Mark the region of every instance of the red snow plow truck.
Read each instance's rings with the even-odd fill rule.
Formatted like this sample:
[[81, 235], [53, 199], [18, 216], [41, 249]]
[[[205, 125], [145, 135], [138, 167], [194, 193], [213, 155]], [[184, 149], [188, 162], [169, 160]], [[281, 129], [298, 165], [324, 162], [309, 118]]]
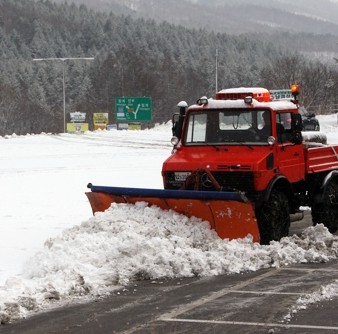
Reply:
[[220, 90], [212, 100], [202, 96], [194, 105], [189, 106], [184, 102], [179, 102], [179, 112], [173, 116], [173, 153], [163, 164], [162, 173], [164, 189], [143, 189], [88, 185], [91, 191], [86, 193], [91, 204], [93, 212], [104, 211], [113, 203], [134, 203], [138, 201], [144, 201], [164, 209], [170, 209], [189, 216], [194, 216], [208, 221], [221, 238], [242, 238], [250, 234], [255, 242], [266, 244], [273, 240], [277, 241], [288, 234], [291, 221], [302, 219], [301, 206], [310, 206], [313, 224], [323, 223], [333, 234], [338, 227], [338, 146], [328, 145], [324, 134], [318, 132], [302, 134], [302, 120], [298, 103], [299, 86], [292, 85], [289, 97], [281, 99], [272, 91], [262, 88], [239, 88]]

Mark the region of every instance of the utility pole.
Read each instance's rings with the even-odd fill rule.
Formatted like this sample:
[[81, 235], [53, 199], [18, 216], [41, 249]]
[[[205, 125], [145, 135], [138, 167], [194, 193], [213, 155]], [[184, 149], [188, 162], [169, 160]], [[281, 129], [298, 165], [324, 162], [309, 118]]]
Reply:
[[216, 49], [215, 62], [215, 84], [216, 94], [218, 91], [218, 49]]
[[72, 58], [66, 57], [64, 58], [36, 58], [32, 60], [35, 61], [58, 61], [63, 63], [63, 132], [66, 133], [66, 106], [65, 87], [65, 62], [69, 60], [75, 61], [78, 60], [94, 60], [94, 58], [92, 57], [82, 57]]

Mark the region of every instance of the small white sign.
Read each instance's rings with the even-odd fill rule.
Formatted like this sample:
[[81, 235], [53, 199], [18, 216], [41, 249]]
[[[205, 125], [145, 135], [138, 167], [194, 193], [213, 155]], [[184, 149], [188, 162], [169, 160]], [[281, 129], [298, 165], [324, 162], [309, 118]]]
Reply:
[[277, 100], [289, 100], [293, 99], [292, 93], [290, 89], [283, 89], [281, 90], [270, 90], [271, 99], [272, 101]]
[[72, 112], [74, 113], [70, 113], [70, 118], [71, 122], [77, 122], [81, 123], [85, 122], [86, 118], [86, 113], [80, 112]]

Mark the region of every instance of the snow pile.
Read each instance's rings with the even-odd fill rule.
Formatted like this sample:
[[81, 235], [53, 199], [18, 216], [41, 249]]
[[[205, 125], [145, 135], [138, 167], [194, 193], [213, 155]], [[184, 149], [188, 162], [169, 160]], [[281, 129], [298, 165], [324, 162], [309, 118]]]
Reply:
[[300, 237], [294, 236], [285, 238], [268, 246], [262, 246], [253, 242], [251, 237], [239, 240], [221, 240], [214, 231], [210, 230], [209, 224], [196, 218], [188, 218], [173, 211], [164, 211], [156, 207], [147, 207], [146, 203], [140, 202], [135, 205], [125, 204], [113, 204], [110, 209], [103, 213], [99, 213], [80, 225], [63, 231], [62, 235], [46, 241], [44, 249], [40, 251], [27, 262], [21, 277], [17, 277], [7, 280], [5, 286], [0, 288], [0, 323], [7, 323], [14, 319], [25, 317], [32, 312], [79, 297], [94, 297], [101, 296], [134, 280], [182, 277], [207, 276], [254, 271], [262, 268], [286, 266], [293, 263], [325, 262], [338, 257], [338, 237], [331, 235], [323, 225], [307, 228]]

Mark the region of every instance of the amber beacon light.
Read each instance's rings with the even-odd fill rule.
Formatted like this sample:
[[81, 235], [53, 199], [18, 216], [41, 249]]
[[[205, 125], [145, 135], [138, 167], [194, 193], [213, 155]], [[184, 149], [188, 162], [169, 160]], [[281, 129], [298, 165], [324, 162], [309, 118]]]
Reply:
[[300, 93], [300, 89], [299, 85], [295, 84], [292, 84], [291, 87], [291, 91], [294, 96], [296, 96]]

